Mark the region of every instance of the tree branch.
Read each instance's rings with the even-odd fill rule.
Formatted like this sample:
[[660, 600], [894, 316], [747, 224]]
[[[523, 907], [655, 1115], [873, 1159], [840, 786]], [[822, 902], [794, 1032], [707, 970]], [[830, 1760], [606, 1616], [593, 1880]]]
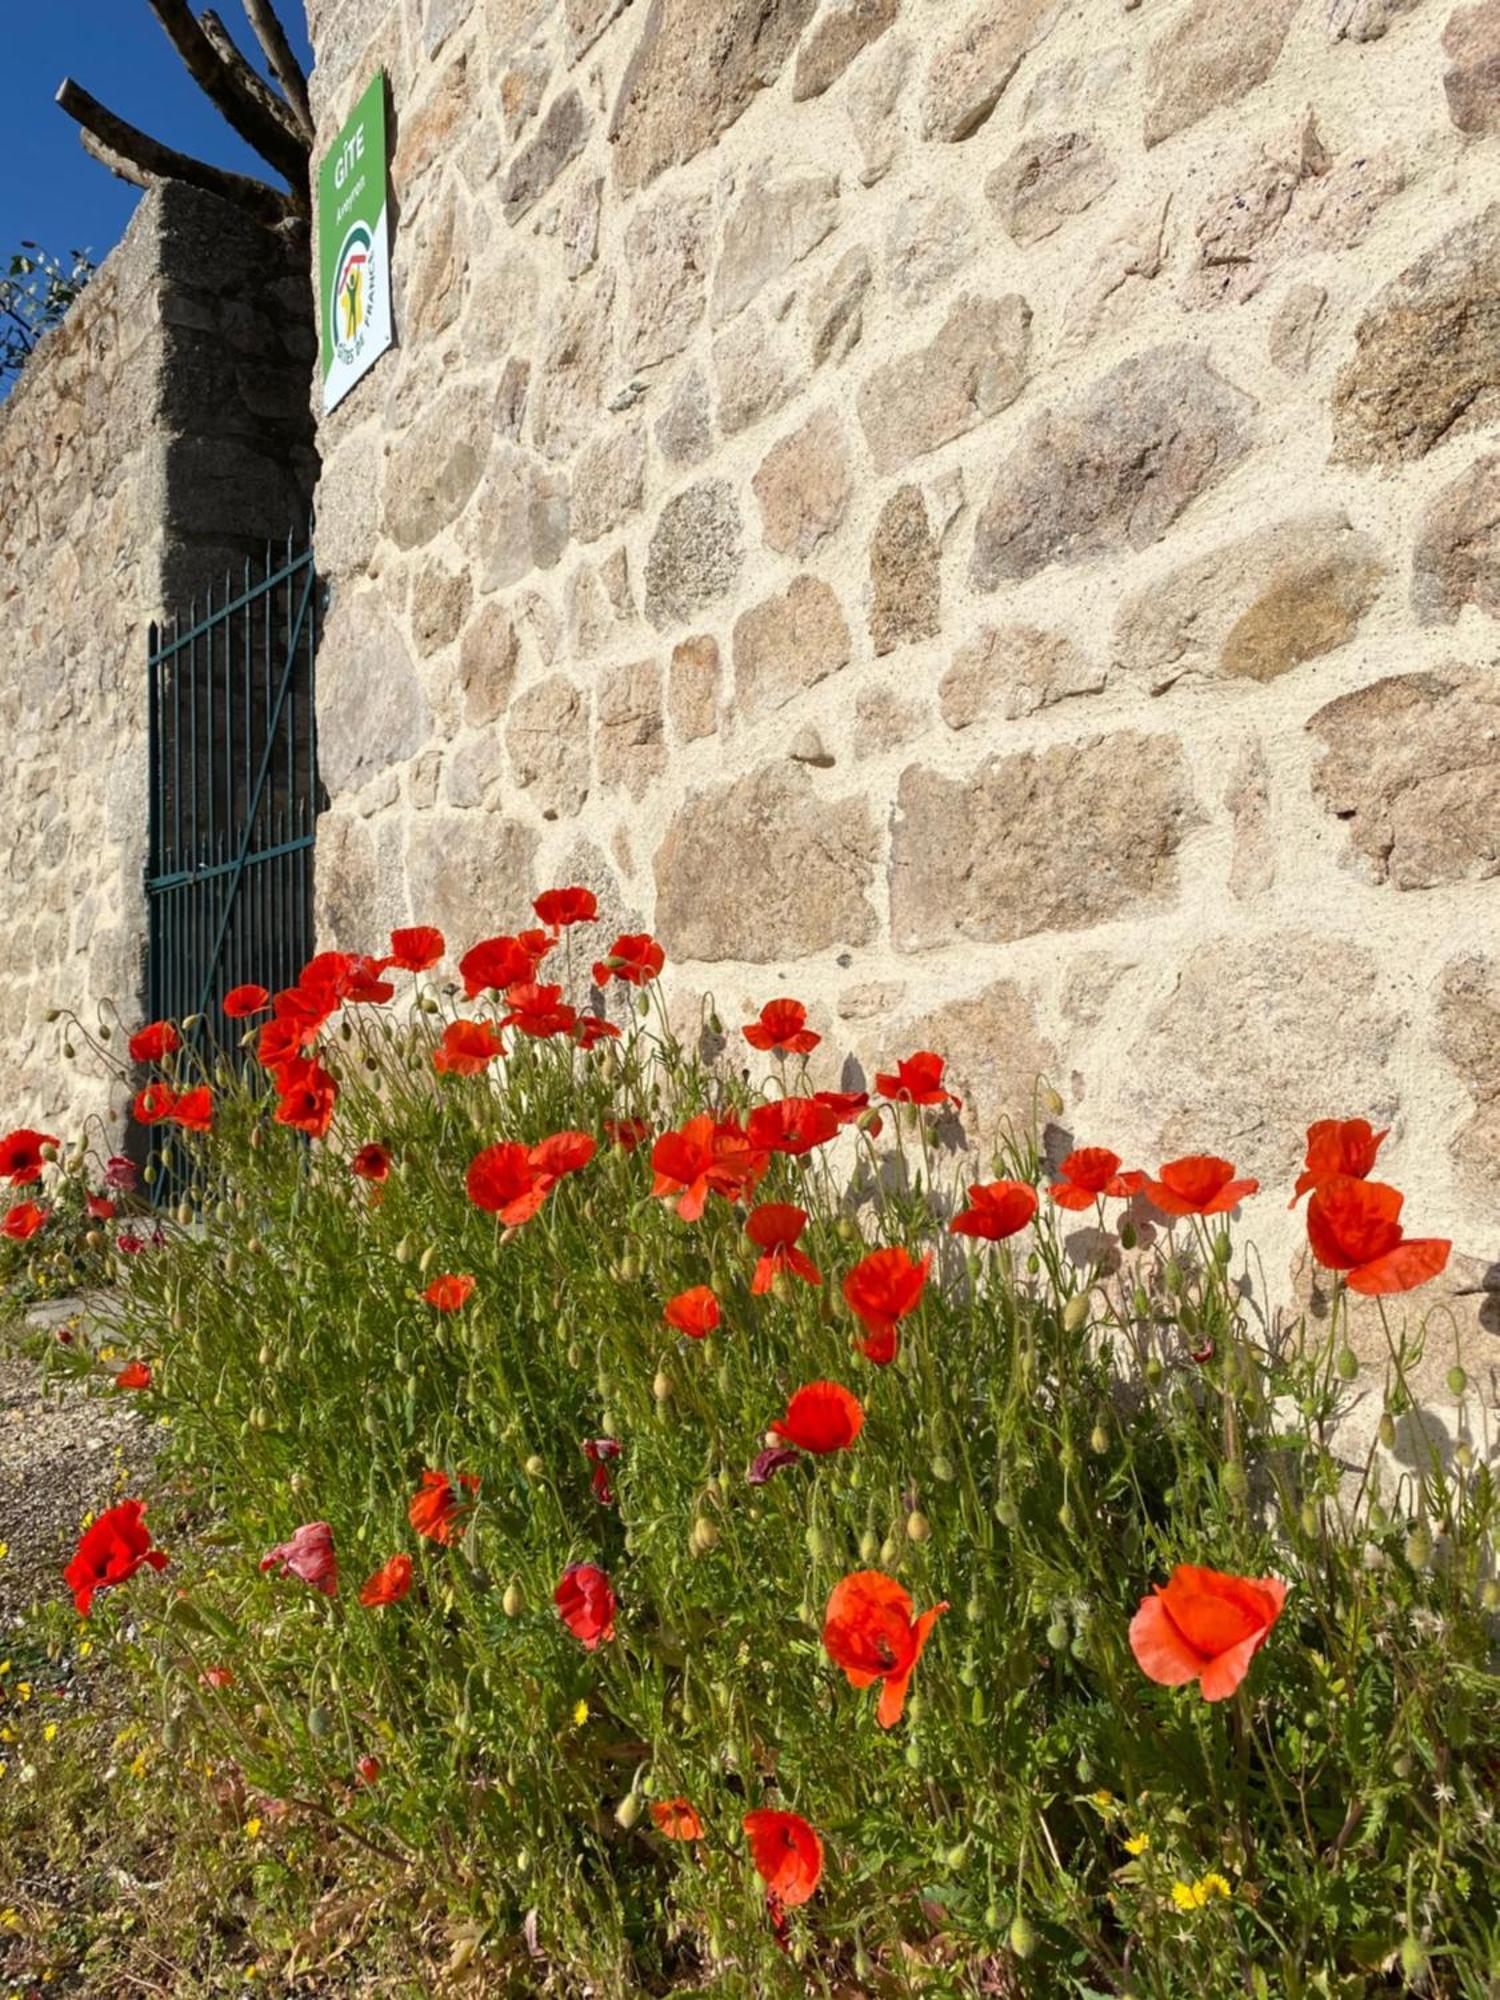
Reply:
[[85, 128], [80, 131], [81, 144], [87, 152], [119, 178], [142, 189], [147, 189], [160, 184], [158, 179], [140, 168], [105, 144], [91, 131]]
[[85, 147], [122, 177], [148, 187], [153, 181], [178, 180], [203, 189], [231, 203], [271, 226], [305, 211], [298, 198], [255, 179], [215, 167], [162, 144], [109, 111], [71, 78], [65, 78], [56, 95], [56, 103], [83, 128]]
[[249, 93], [220, 57], [185, 0], [147, 0], [147, 5], [158, 20], [194, 80], [236, 133], [295, 188], [305, 193], [307, 182], [307, 150]]
[[298, 119], [292, 108], [242, 56], [218, 13], [207, 8], [199, 18], [200, 27], [227, 70], [245, 92], [259, 103], [269, 116], [275, 120], [307, 162], [310, 150]]
[[288, 40], [271, 0], [241, 0], [245, 14], [290, 107], [300, 123], [309, 146], [315, 141], [316, 128], [309, 100], [307, 77]]

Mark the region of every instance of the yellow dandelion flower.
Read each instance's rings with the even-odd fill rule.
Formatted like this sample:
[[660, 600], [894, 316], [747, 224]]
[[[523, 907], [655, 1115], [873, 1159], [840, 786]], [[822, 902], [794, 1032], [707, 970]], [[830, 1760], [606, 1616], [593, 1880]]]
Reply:
[[1152, 1846], [1149, 1834], [1143, 1833], [1126, 1839], [1123, 1844], [1127, 1853], [1134, 1857], [1138, 1857], [1147, 1851]]
[[147, 1764], [145, 1753], [141, 1752], [134, 1758], [129, 1767], [129, 1772], [132, 1778], [138, 1781], [142, 1780], [146, 1774]]
[[1227, 1899], [1231, 1896], [1231, 1887], [1226, 1878], [1218, 1873], [1209, 1873], [1203, 1877], [1197, 1886], [1205, 1903], [1212, 1895]]
[[245, 1821], [244, 1832], [247, 1839], [254, 1840], [258, 1838], [262, 1830], [262, 1820], [258, 1817], [252, 1817]]
[[1092, 1796], [1094, 1804], [1103, 1811], [1108, 1811], [1115, 1805], [1114, 1795], [1106, 1789], [1099, 1789]]
[[3, 1560], [9, 1553], [8, 1543], [0, 1540], [0, 1560]]
[[15, 1735], [13, 1730], [8, 1726], [0, 1727], [0, 1742], [10, 1743], [15, 1741]]
[[46, 1725], [43, 1731], [44, 1742], [50, 1743], [55, 1740], [58, 1733], [58, 1724], [54, 1722]]
[[89, 1657], [92, 1651], [92, 1644], [91, 1640], [83, 1640], [78, 1647], [78, 1658], [85, 1659]]
[[581, 1699], [576, 1703], [573, 1713], [574, 1726], [581, 1727], [588, 1721], [590, 1712], [587, 1700]]
[[1183, 1911], [1190, 1911], [1200, 1906], [1198, 1897], [1193, 1886], [1180, 1881], [1174, 1881], [1170, 1888], [1171, 1900], [1176, 1908]]
[[0, 1677], [7, 1675], [11, 1668], [12, 1663], [8, 1657], [5, 1661], [0, 1661]]
[[8, 1907], [0, 1912], [0, 1928], [14, 1931], [21, 1929], [21, 1921], [17, 1911], [13, 1908]]
[[33, 1691], [32, 1684], [23, 1680], [17, 1684], [16, 1693], [19, 1700], [24, 1703], [31, 1700]]

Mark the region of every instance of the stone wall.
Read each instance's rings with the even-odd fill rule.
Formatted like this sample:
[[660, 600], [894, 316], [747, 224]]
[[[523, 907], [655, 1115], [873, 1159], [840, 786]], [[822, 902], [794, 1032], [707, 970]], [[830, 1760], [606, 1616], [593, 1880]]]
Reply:
[[76, 1063], [63, 1056], [64, 1029], [45, 1020], [51, 1008], [75, 1008], [91, 1026], [103, 1001], [116, 1000], [131, 1027], [141, 1018], [145, 931], [147, 634], [150, 621], [223, 579], [226, 565], [305, 524], [315, 468], [307, 403], [313, 352], [304, 246], [269, 235], [211, 197], [176, 185], [144, 197], [126, 234], [60, 328], [45, 339], [0, 414], [0, 812], [8, 847], [0, 894], [6, 965], [0, 979], [0, 1099], [6, 1118], [68, 1136], [84, 1117], [116, 1115], [103, 1137], [118, 1142], [120, 1105], [81, 1048]]
[[[433, 920], [464, 940], [515, 922], [533, 885], [582, 878], [661, 935], [681, 994], [711, 990], [731, 1024], [783, 991], [807, 999], [830, 1047], [869, 1060], [926, 1045], [947, 1053], [979, 1127], [1028, 1112], [1039, 1070], [1059, 1087], [1075, 1134], [1146, 1158], [1209, 1147], [1284, 1188], [1311, 1116], [1363, 1113], [1397, 1127], [1387, 1157], [1417, 1227], [1452, 1229], [1471, 1285], [1500, 1257], [1500, 94], [1500, 0], [634, 0], [310, 0], [324, 143], [379, 64], [392, 79], [398, 348], [323, 427], [319, 554], [339, 587], [319, 668], [324, 775], [333, 798], [319, 854], [322, 930], [341, 943], [375, 945], [391, 922]], [[1280, 1290], [1298, 1232], [1272, 1196], [1256, 1212]]]

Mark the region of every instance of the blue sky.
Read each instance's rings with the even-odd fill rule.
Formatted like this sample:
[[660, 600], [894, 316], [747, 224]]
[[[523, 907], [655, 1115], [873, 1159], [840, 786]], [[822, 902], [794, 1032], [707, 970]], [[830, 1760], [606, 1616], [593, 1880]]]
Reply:
[[[275, 178], [233, 134], [193, 83], [144, 0], [0, 0], [0, 101], [7, 132], [5, 172], [0, 177], [0, 258], [6, 257], [25, 238], [66, 257], [73, 250], [88, 250], [98, 262], [121, 236], [139, 197], [137, 192], [84, 154], [74, 124], [53, 103], [55, 89], [67, 73], [115, 112], [162, 140], [214, 163]], [[236, 0], [218, 0], [218, 10], [245, 56], [257, 59], [260, 53]], [[306, 65], [311, 63], [301, 0], [276, 0], [281, 17]]]

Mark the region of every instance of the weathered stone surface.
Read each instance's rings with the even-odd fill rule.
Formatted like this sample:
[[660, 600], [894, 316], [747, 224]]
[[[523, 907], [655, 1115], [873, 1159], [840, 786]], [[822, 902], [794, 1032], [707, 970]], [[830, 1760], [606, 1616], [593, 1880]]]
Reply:
[[1455, 668], [1389, 677], [1328, 704], [1307, 723], [1325, 751], [1313, 777], [1315, 796], [1349, 827], [1351, 860], [1369, 880], [1409, 890], [1500, 876], [1500, 674], [1493, 669]]
[[1492, 1211], [1496, 1184], [1500, 1181], [1500, 1065], [1495, 1058], [1500, 1046], [1500, 960], [1472, 951], [1446, 966], [1438, 985], [1436, 1016], [1439, 1048], [1470, 1098], [1472, 1109], [1451, 1139], [1451, 1153], [1473, 1199]]
[[492, 809], [501, 803], [505, 776], [504, 742], [496, 731], [486, 731], [478, 736], [450, 745], [444, 757], [442, 776], [442, 797], [445, 804], [467, 809], [476, 808]]
[[970, 580], [982, 591], [1033, 575], [1053, 562], [1078, 563], [1117, 548], [1144, 548], [1160, 537], [1194, 498], [1224, 477], [1250, 448], [1255, 403], [1212, 370], [1196, 348], [1180, 346], [1154, 349], [1120, 364], [1068, 407], [1051, 410], [1032, 422], [1019, 449], [1003, 464], [977, 530]]
[[420, 813], [406, 822], [406, 870], [412, 910], [421, 922], [437, 926], [463, 949], [492, 930], [489, 913], [524, 911], [537, 890], [532, 867], [537, 837], [528, 829], [491, 811]]
[[763, 538], [768, 547], [801, 560], [840, 526], [847, 510], [851, 488], [851, 473], [847, 445], [840, 419], [831, 408], [817, 412], [769, 452], [751, 483], [761, 510]]
[[855, 72], [847, 92], [847, 111], [856, 142], [863, 159], [860, 182], [867, 187], [874, 185], [892, 169], [903, 139], [898, 105], [913, 65], [913, 50], [908, 40], [892, 38]]
[[458, 683], [463, 699], [464, 721], [471, 726], [480, 726], [498, 720], [509, 704], [519, 658], [519, 639], [514, 622], [501, 604], [489, 602], [467, 628], [459, 648]]
[[692, 618], [693, 614], [725, 596], [737, 580], [743, 557], [743, 527], [733, 487], [719, 479], [690, 487], [666, 503], [653, 535], [647, 559], [645, 615], [657, 628]]
[[576, 280], [592, 267], [597, 260], [604, 180], [598, 176], [588, 176], [576, 182], [561, 211], [558, 234], [563, 251], [565, 273], [570, 280]]
[[1121, 733], [990, 760], [965, 779], [954, 780], [914, 765], [901, 779], [892, 849], [890, 889], [893, 942], [898, 950], [915, 951], [958, 941], [998, 943], [1051, 930], [1080, 930], [1139, 909], [1167, 906], [1177, 895], [1177, 850], [1197, 817], [1183, 749], [1174, 737]]
[[1132, 597], [1123, 605], [1115, 631], [1115, 660], [1124, 670], [1143, 676], [1157, 693], [1187, 674], [1271, 682], [1304, 662], [1330, 653], [1352, 640], [1388, 572], [1375, 543], [1352, 529], [1343, 512], [1331, 511], [1277, 523], [1201, 557]]
[[709, 386], [701, 370], [693, 367], [680, 377], [673, 390], [671, 398], [656, 426], [655, 435], [664, 458], [670, 466], [681, 467], [701, 463], [712, 448], [714, 434]]
[[707, 195], [687, 199], [670, 195], [635, 211], [625, 236], [625, 263], [629, 278], [629, 302], [621, 337], [622, 360], [629, 369], [648, 368], [682, 351], [706, 308], [711, 203]]
[[475, 275], [465, 316], [465, 337], [475, 362], [498, 360], [526, 342], [537, 316], [540, 282], [536, 264], [523, 250], [513, 247], [490, 268]]
[[1229, 881], [1230, 894], [1238, 901], [1249, 901], [1270, 891], [1276, 879], [1276, 843], [1271, 818], [1270, 772], [1262, 742], [1254, 737], [1243, 742], [1224, 793], [1224, 805], [1231, 815], [1234, 834]]
[[319, 762], [321, 779], [332, 797], [358, 790], [381, 772], [414, 756], [432, 732], [432, 713], [419, 676], [377, 590], [341, 593], [335, 601], [323, 636], [323, 664], [318, 678]]
[[1169, 222], [1172, 211], [1171, 196], [1158, 197], [1130, 216], [1116, 233], [1096, 251], [1066, 309], [1057, 348], [1060, 360], [1078, 354], [1096, 338], [1126, 329], [1142, 306], [1146, 288], [1161, 274], [1169, 253]]
[[570, 501], [567, 474], [545, 468], [527, 452], [505, 443], [495, 449], [485, 482], [463, 525], [463, 538], [478, 559], [478, 586], [484, 593], [505, 587], [537, 569], [555, 567], [568, 541], [570, 530]]
[[1422, 0], [1328, 0], [1328, 31], [1332, 40], [1347, 39], [1358, 43], [1378, 39], [1384, 35], [1397, 17], [1420, 4]]
[[596, 541], [640, 509], [645, 490], [646, 442], [643, 420], [625, 421], [610, 432], [604, 432], [584, 447], [574, 464], [570, 526], [576, 541], [586, 544]]
[[613, 21], [631, 4], [631, 0], [565, 0], [564, 15], [568, 37], [567, 60], [576, 64], [589, 50]]
[[893, 494], [881, 512], [870, 547], [872, 598], [869, 627], [876, 656], [883, 656], [901, 645], [935, 637], [941, 628], [941, 587], [940, 552], [930, 524], [922, 492], [916, 485], [904, 485]]
[[469, 260], [469, 239], [464, 213], [451, 186], [428, 228], [413, 259], [411, 277], [404, 303], [408, 336], [414, 340], [430, 340], [452, 325], [461, 310], [464, 276]]
[[836, 0], [817, 17], [798, 53], [792, 92], [794, 102], [804, 101], [825, 93], [841, 76], [863, 49], [883, 35], [896, 19], [898, 0]]
[[1464, 133], [1492, 135], [1500, 131], [1500, 0], [1479, 0], [1479, 4], [1459, 8], [1449, 20], [1443, 38], [1443, 47], [1452, 64], [1443, 78], [1452, 122]]
[[501, 197], [509, 221], [517, 222], [554, 183], [567, 165], [584, 149], [591, 122], [577, 89], [569, 89], [552, 102], [536, 133], [511, 164], [502, 183]]
[[846, 665], [851, 655], [851, 638], [838, 597], [826, 582], [811, 576], [800, 576], [783, 593], [748, 610], [735, 622], [733, 642], [736, 706], [747, 717], [780, 708]]
[[869, 251], [860, 245], [846, 252], [821, 280], [810, 287], [806, 305], [806, 319], [812, 363], [815, 368], [831, 357], [841, 359], [857, 345], [863, 334], [863, 306], [874, 274]]
[[1108, 678], [1104, 669], [1090, 662], [1066, 634], [1024, 625], [1001, 627], [986, 626], [960, 649], [938, 687], [940, 712], [949, 729], [963, 730], [995, 713], [1013, 721], [1065, 700], [1102, 692]]
[[1420, 624], [1453, 624], [1469, 605], [1500, 620], [1500, 454], [1481, 458], [1433, 499], [1420, 519], [1413, 562], [1412, 607]]
[[1235, 102], [1267, 80], [1279, 57], [1292, 19], [1302, 0], [1262, 0], [1250, 9], [1237, 0], [1193, 0], [1184, 15], [1153, 44], [1147, 66], [1145, 141], [1151, 147], [1221, 107]]
[[567, 457], [587, 440], [602, 420], [612, 352], [613, 275], [603, 270], [563, 298], [551, 316], [535, 371], [530, 398], [531, 439], [544, 456], [554, 461]]
[[1022, 247], [1050, 236], [1067, 220], [1091, 207], [1115, 182], [1117, 171], [1094, 134], [1082, 130], [1046, 133], [1022, 142], [987, 179], [984, 189], [1012, 240]]
[[1326, 344], [1329, 332], [1328, 293], [1324, 287], [1310, 283], [1298, 283], [1289, 287], [1271, 323], [1268, 340], [1268, 352], [1273, 364], [1287, 374], [1305, 375]]
[[1335, 458], [1390, 468], [1422, 457], [1440, 443], [1500, 420], [1500, 203], [1456, 227], [1380, 293], [1357, 329], [1357, 353], [1339, 374], [1334, 401]]
[[604, 571], [590, 564], [581, 564], [569, 579], [565, 594], [565, 614], [569, 650], [576, 660], [586, 660], [612, 648], [619, 640], [629, 616], [614, 600], [606, 584]]
[[418, 571], [413, 582], [410, 616], [413, 641], [419, 657], [427, 658], [452, 642], [462, 628], [472, 600], [472, 583], [467, 571], [451, 572], [436, 564], [427, 564]]
[[[868, 943], [876, 930], [875, 912], [868, 898], [879, 840], [865, 799], [825, 797], [806, 770], [777, 762], [737, 781], [690, 796], [655, 856], [655, 929], [669, 956], [677, 961], [777, 963]], [[734, 894], [704, 895], [705, 867], [732, 868]]]
[[920, 702], [905, 701], [891, 689], [876, 686], [862, 689], [856, 699], [855, 709], [854, 754], [857, 759], [883, 755], [910, 742], [922, 733], [929, 719], [926, 707]]
[[906, 1021], [888, 1037], [879, 1051], [881, 1067], [919, 1048], [942, 1051], [946, 1061], [945, 1079], [963, 1100], [962, 1123], [982, 1141], [994, 1141], [1004, 1128], [1023, 1133], [1033, 1128], [1038, 1081], [1056, 1079], [1059, 1055], [1040, 1029], [1032, 1002], [1015, 982], [1002, 979], [966, 997], [947, 1002]]
[[724, 323], [747, 306], [767, 284], [784, 275], [821, 243], [836, 225], [839, 195], [837, 176], [823, 173], [803, 173], [753, 181], [728, 217], [712, 289], [711, 316], [715, 325]]
[[1301, 1161], [1304, 1129], [1333, 1103], [1355, 1107], [1377, 1125], [1392, 1123], [1401, 1089], [1397, 1066], [1403, 1020], [1375, 953], [1315, 929], [1204, 943], [1191, 952], [1164, 996], [1145, 1017], [1122, 1062], [1125, 1111], [1164, 1158], [1206, 1149], [1232, 1159], [1240, 1170], [1275, 1187], [1288, 1186]]
[[399, 549], [410, 549], [427, 543], [460, 514], [484, 472], [491, 441], [490, 398], [482, 385], [466, 384], [438, 395], [427, 411], [389, 450], [383, 486], [386, 530]]
[[695, 158], [739, 118], [758, 90], [775, 81], [813, 12], [817, 0], [760, 0], [748, 9], [741, 0], [651, 0], [638, 45], [623, 79], [610, 126], [618, 187], [627, 193], [647, 184], [668, 167]]
[[780, 409], [793, 395], [800, 364], [784, 329], [766, 320], [758, 310], [746, 313], [724, 331], [714, 343], [713, 356], [719, 428], [727, 438]]
[[510, 706], [506, 729], [506, 740], [518, 788], [533, 791], [537, 808], [545, 820], [573, 817], [588, 797], [590, 771], [588, 709], [584, 693], [565, 676], [555, 675], [526, 689]]
[[597, 696], [596, 766], [602, 784], [626, 789], [638, 801], [666, 766], [661, 671], [655, 660], [646, 660], [609, 669], [600, 679]]
[[460, 55], [444, 69], [431, 88], [418, 101], [404, 109], [391, 170], [392, 185], [403, 198], [437, 159], [451, 152], [456, 134], [471, 112], [473, 83], [466, 56]]
[[932, 343], [879, 367], [860, 390], [857, 407], [877, 472], [887, 474], [965, 433], [1014, 402], [1025, 387], [1029, 363], [1031, 310], [1018, 294], [995, 300], [965, 295], [958, 300]]
[[919, 187], [890, 209], [885, 229], [884, 252], [887, 281], [905, 306], [916, 308], [936, 296], [976, 253], [978, 238], [972, 206], [960, 195]]
[[920, 104], [923, 136], [952, 143], [963, 140], [987, 120], [1026, 54], [1050, 32], [1060, 12], [1058, 0], [989, 0], [970, 14], [961, 32], [937, 51], [928, 72]]
[[679, 739], [686, 744], [717, 733], [720, 701], [721, 661], [719, 644], [711, 635], [698, 635], [681, 641], [673, 650], [668, 682], [667, 710]]
[[1022, 114], [1023, 124], [1055, 128], [1076, 122], [1080, 115], [1094, 112], [1115, 90], [1131, 68], [1131, 50], [1122, 43], [1055, 61], [1040, 72], [1027, 95]]
[[375, 838], [369, 822], [336, 808], [320, 816], [317, 833], [314, 911], [318, 939], [331, 948], [364, 949], [369, 938], [406, 921], [406, 906], [393, 900], [383, 908], [379, 885]]

